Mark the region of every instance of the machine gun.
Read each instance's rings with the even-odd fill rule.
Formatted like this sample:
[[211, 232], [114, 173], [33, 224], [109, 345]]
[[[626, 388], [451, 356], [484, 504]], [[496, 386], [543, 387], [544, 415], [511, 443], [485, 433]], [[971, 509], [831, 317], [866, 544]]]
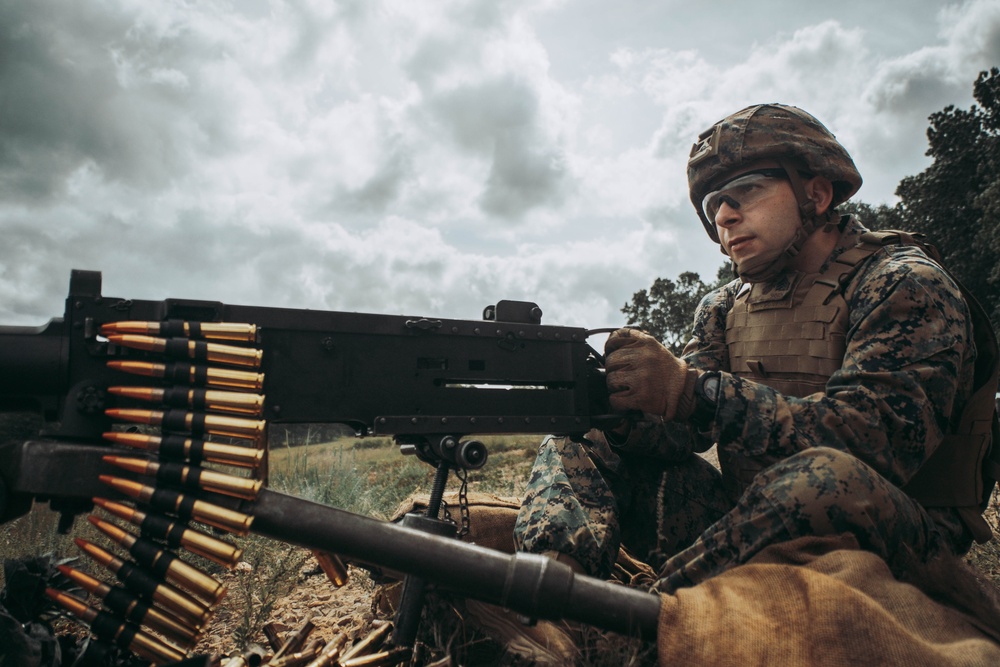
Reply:
[[[455, 527], [437, 518], [449, 471], [481, 468], [489, 454], [476, 435], [548, 432], [577, 436], [620, 420], [609, 412], [602, 359], [588, 344], [585, 329], [542, 325], [540, 308], [530, 302], [502, 301], [485, 309], [483, 320], [472, 321], [245, 306], [187, 300], [144, 301], [102, 296], [99, 272], [73, 271], [64, 315], [39, 328], [0, 327], [0, 411], [37, 410], [47, 425], [36, 438], [0, 444], [0, 523], [26, 513], [34, 500], [46, 500], [61, 513], [60, 530], [69, 530], [74, 515], [89, 510], [95, 497], [135, 498], [174, 518], [239, 529], [408, 574], [393, 641], [400, 646], [414, 641], [425, 580], [468, 597], [496, 603], [535, 618], [568, 618], [619, 632], [654, 636], [659, 598], [577, 575], [560, 563], [528, 554], [505, 555], [452, 539]], [[363, 436], [386, 435], [436, 469], [428, 512], [397, 526], [247, 484], [234, 484], [253, 493], [238, 494], [197, 465], [204, 460], [243, 464], [242, 452], [266, 451], [267, 426], [294, 423], [341, 423]], [[198, 491], [160, 491], [121, 474], [113, 457], [135, 441], [142, 443], [144, 457], [159, 471], [157, 486], [194, 482]], [[157, 425], [162, 435], [133, 434], [121, 421]], [[245, 440], [243, 450], [213, 443], [213, 438]], [[106, 486], [110, 478], [118, 479], [117, 495]], [[254, 465], [258, 477], [266, 477], [266, 466]]]

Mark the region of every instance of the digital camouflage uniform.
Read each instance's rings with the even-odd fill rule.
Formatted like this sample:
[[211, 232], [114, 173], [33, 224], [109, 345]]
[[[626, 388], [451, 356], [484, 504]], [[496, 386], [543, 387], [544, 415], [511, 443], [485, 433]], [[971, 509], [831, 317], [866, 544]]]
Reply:
[[[953, 509], [926, 509], [901, 490], [955, 424], [972, 388], [975, 354], [969, 312], [957, 285], [916, 247], [890, 245], [862, 262], [846, 291], [849, 318], [844, 359], [822, 391], [801, 398], [782, 394], [762, 383], [730, 373], [724, 322], [742, 283], [738, 280], [706, 296], [697, 310], [693, 337], [682, 357], [693, 368], [722, 371], [718, 410], [711, 430], [703, 433], [683, 424], [640, 423], [620, 446], [610, 446], [603, 435], [593, 431], [583, 444], [560, 438], [546, 439], [539, 451], [514, 532], [519, 548], [532, 552], [555, 551], [573, 556], [591, 575], [608, 577], [622, 541], [661, 573], [656, 588], [664, 593], [695, 584], [746, 561], [769, 544], [806, 535], [854, 533], [861, 545], [894, 564], [913, 555], [924, 557], [945, 548], [964, 554], [972, 540]], [[827, 263], [856, 244], [864, 229], [855, 219], [844, 218], [842, 239]], [[715, 443], [725, 475], [693, 453], [706, 451]], [[752, 480], [731, 470], [761, 471]]]

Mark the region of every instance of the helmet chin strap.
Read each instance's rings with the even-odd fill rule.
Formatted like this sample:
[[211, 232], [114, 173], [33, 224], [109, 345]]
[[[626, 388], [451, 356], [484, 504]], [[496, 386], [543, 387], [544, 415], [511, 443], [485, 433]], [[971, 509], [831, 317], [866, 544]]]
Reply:
[[785, 248], [769, 255], [740, 263], [735, 263], [737, 275], [746, 282], [753, 283], [769, 282], [785, 271], [788, 265], [800, 252], [808, 238], [821, 227], [828, 228], [832, 221], [832, 207], [822, 215], [817, 215], [815, 201], [809, 198], [805, 190], [805, 182], [796, 163], [787, 159], [779, 159], [779, 164], [787, 175], [798, 205], [801, 222], [801, 226], [792, 240]]

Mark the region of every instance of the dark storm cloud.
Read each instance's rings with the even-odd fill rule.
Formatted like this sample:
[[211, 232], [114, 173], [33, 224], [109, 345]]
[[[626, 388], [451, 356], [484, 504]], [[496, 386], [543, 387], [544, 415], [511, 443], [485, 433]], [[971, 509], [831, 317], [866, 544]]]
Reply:
[[[501, 297], [537, 301], [550, 322], [585, 325], [618, 323], [620, 305], [654, 278], [692, 269], [709, 278], [721, 261], [687, 202], [683, 164], [694, 136], [719, 117], [750, 102], [779, 99], [806, 107], [831, 125], [865, 165], [866, 191], [888, 197], [901, 176], [919, 171], [927, 114], [951, 103], [967, 106], [974, 74], [1000, 50], [997, 0], [952, 3], [939, 15], [939, 3], [923, 0], [905, 17], [877, 3], [847, 0], [852, 11], [828, 5], [762, 0], [752, 13], [706, 10], [707, 3], [627, 2], [612, 15], [597, 1], [449, 0], [254, 0], [203, 2], [0, 0], [0, 324], [38, 323], [62, 311], [70, 268], [103, 270], [107, 294], [136, 298], [199, 298], [234, 303], [472, 317]], [[714, 34], [726, 40], [706, 40], [703, 28], [710, 13]]]
[[482, 210], [489, 215], [518, 221], [533, 208], [560, 204], [570, 184], [570, 176], [557, 143], [546, 134], [541, 116], [538, 92], [526, 82], [513, 76], [503, 76], [486, 81], [469, 84], [438, 93], [428, 100], [427, 107], [437, 124], [441, 126], [458, 148], [488, 160], [490, 167], [479, 201]]
[[869, 99], [876, 111], [897, 114], [904, 116], [910, 114], [915, 110], [933, 109], [939, 99], [957, 96], [967, 83], [961, 85], [949, 79], [948, 64], [929, 55], [918, 62], [904, 60], [885, 70], [880, 78], [871, 86]]
[[333, 186], [329, 204], [326, 210], [357, 214], [382, 214], [398, 199], [404, 187], [414, 176], [409, 151], [403, 146], [401, 137], [387, 139], [386, 153], [376, 166], [373, 172], [360, 186], [353, 188], [337, 184]]
[[[36, 201], [47, 199], [62, 189], [65, 177], [82, 162], [89, 159], [103, 160], [120, 154], [122, 147], [114, 134], [106, 131], [107, 101], [118, 91], [110, 56], [104, 45], [127, 27], [127, 21], [111, 19], [106, 25], [72, 6], [60, 8], [49, 6], [49, 12], [40, 12], [29, 3], [8, 3], [0, 5], [0, 121], [0, 190], [5, 199]], [[67, 19], [79, 21], [79, 34], [67, 31]]]
[[185, 30], [142, 35], [156, 28], [141, 23], [135, 13], [112, 5], [45, 1], [26, 3], [0, 3], [0, 192], [6, 200], [38, 204], [63, 192], [69, 176], [84, 164], [94, 164], [107, 178], [140, 187], [160, 188], [184, 168], [198, 142], [216, 139], [225, 134], [224, 125], [211, 113], [202, 113], [197, 103], [197, 80], [192, 66], [199, 52], [196, 41], [186, 38]]
[[520, 219], [533, 208], [561, 203], [566, 193], [568, 175], [561, 153], [550, 147], [538, 147], [531, 131], [511, 130], [495, 132], [491, 167], [485, 188], [479, 199], [483, 211], [494, 216], [510, 219]]

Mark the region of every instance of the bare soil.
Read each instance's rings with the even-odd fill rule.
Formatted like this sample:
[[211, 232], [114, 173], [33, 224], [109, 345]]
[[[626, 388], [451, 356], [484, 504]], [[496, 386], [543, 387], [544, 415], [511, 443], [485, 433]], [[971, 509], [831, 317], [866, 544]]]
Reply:
[[[269, 621], [284, 637], [297, 630], [308, 621], [315, 625], [308, 638], [326, 643], [339, 633], [346, 633], [352, 640], [369, 633], [375, 616], [372, 611], [374, 586], [366, 571], [350, 567], [347, 585], [338, 588], [320, 571], [316, 559], [310, 556], [300, 571], [297, 584], [290, 594], [280, 599], [275, 605]], [[235, 641], [235, 629], [239, 624], [244, 611], [237, 595], [223, 598], [208, 629], [195, 648], [196, 653], [214, 655], [229, 655], [240, 650]], [[250, 640], [272, 653], [265, 634], [259, 629]], [[240, 573], [232, 571], [219, 578], [231, 587]]]

